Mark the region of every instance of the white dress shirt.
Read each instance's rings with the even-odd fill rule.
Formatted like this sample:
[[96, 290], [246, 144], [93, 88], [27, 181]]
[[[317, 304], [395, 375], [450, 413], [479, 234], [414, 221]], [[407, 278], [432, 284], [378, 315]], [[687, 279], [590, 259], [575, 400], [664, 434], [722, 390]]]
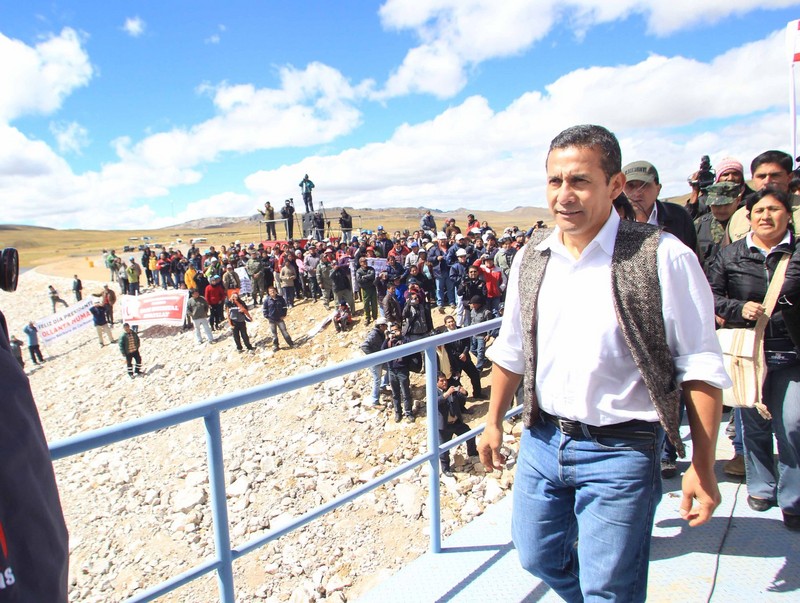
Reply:
[[[620, 219], [613, 209], [604, 226], [576, 260], [563, 245], [558, 228], [535, 248], [539, 250], [550, 248], [551, 253], [539, 295], [536, 318], [538, 326], [536, 391], [540, 408], [551, 414], [597, 426], [613, 424], [633, 419], [656, 422], [658, 417], [640, 373], [623, 338], [614, 308], [611, 279], [611, 260]], [[668, 346], [673, 355], [677, 384], [698, 379], [718, 388], [731, 387], [724, 367], [714, 325], [713, 295], [695, 254], [674, 236], [662, 232], [657, 249], [657, 262], [663, 307], [651, 309], [663, 312]], [[524, 250], [515, 257], [509, 276], [504, 317], [498, 338], [486, 353], [498, 365], [516, 374], [524, 374], [525, 367], [519, 297], [519, 266]]]

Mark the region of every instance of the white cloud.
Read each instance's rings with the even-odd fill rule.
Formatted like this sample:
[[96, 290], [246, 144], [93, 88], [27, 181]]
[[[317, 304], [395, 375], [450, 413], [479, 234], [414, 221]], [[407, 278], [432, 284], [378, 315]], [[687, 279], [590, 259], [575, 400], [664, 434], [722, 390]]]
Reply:
[[217, 32], [211, 35], [204, 39], [204, 43], [209, 44], [219, 44], [221, 40], [221, 33], [225, 32], [227, 28], [224, 24], [219, 24], [217, 27]]
[[81, 37], [74, 29], [66, 28], [58, 36], [53, 35], [43, 39], [34, 46], [29, 46], [21, 41], [8, 38], [0, 33], [0, 63], [3, 67], [0, 71], [0, 121], [8, 122], [27, 114], [50, 114], [60, 107], [64, 99], [76, 89], [87, 85], [94, 72], [83, 46]]
[[662, 170], [666, 194], [680, 194], [686, 189], [685, 178], [696, 169], [700, 156], [709, 153], [714, 161], [732, 153], [747, 164], [753, 156], [767, 148], [788, 148], [788, 120], [781, 118], [785, 95], [782, 32], [777, 32], [762, 40], [729, 50], [707, 63], [676, 57], [652, 56], [638, 64], [581, 69], [564, 75], [541, 91], [527, 92], [501, 111], [494, 112], [485, 99], [476, 95], [427, 122], [399, 127], [389, 141], [346, 151], [333, 156], [308, 158], [297, 164], [255, 173], [245, 180], [252, 193], [276, 199], [293, 184], [297, 174], [308, 170], [326, 204], [378, 207], [402, 205], [453, 208], [460, 206], [510, 208], [519, 205], [543, 205], [543, 166], [548, 142], [562, 129], [577, 123], [601, 123], [619, 135], [627, 161], [646, 158]]
[[363, 94], [360, 88], [351, 86], [339, 71], [320, 63], [312, 63], [303, 70], [285, 67], [279, 71], [281, 87], [276, 89], [257, 88], [249, 84], [237, 85], [222, 84], [216, 87], [205, 86], [202, 90], [211, 93], [219, 115], [187, 129], [176, 129], [150, 136], [130, 148], [125, 145], [120, 146], [120, 152], [126, 160], [137, 160], [155, 166], [172, 166], [184, 168], [215, 160], [224, 152], [243, 152], [284, 147], [299, 147], [328, 142], [353, 130], [360, 122], [360, 113], [352, 103]]
[[746, 163], [764, 148], [788, 148], [788, 124], [782, 108], [786, 92], [780, 31], [764, 39], [730, 50], [706, 63], [675, 56], [652, 56], [638, 64], [587, 68], [563, 75], [541, 90], [529, 91], [504, 108], [493, 108], [485, 98], [474, 96], [427, 121], [399, 126], [389, 139], [327, 156], [317, 155], [277, 169], [253, 173], [245, 182], [250, 194], [210, 190], [173, 218], [159, 218], [175, 189], [202, 181], [204, 163], [220, 160], [235, 162], [237, 152], [325, 143], [353, 130], [362, 119], [356, 105], [370, 91], [371, 81], [353, 85], [336, 69], [316, 63], [300, 70], [289, 67], [279, 70], [280, 84], [274, 88], [227, 84], [203, 87], [217, 113], [213, 118], [189, 127], [158, 133], [138, 141], [122, 137], [113, 143], [120, 159], [97, 170], [77, 175], [45, 142], [30, 140], [14, 128], [0, 122], [0, 197], [13, 200], [5, 205], [6, 221], [89, 228], [162, 225], [213, 215], [249, 215], [268, 198], [276, 203], [299, 192], [297, 184], [306, 171], [317, 184], [314, 197], [329, 207], [345, 204], [357, 207], [426, 206], [443, 209], [460, 207], [509, 209], [517, 205], [544, 205], [544, 158], [549, 140], [560, 130], [575, 123], [603, 123], [620, 137], [626, 161], [644, 158], [654, 162], [660, 170], [667, 195], [686, 191], [685, 177], [696, 169], [701, 154], [710, 154], [714, 162], [730, 154]]
[[139, 37], [144, 34], [146, 27], [146, 23], [138, 16], [126, 18], [122, 28], [127, 34], [134, 38]]
[[[16, 129], [0, 124], [5, 130], [0, 137], [0, 195], [14, 201], [14, 210], [7, 212], [7, 220], [44, 225], [54, 223], [53, 214], [59, 213], [59, 226], [110, 228], [121, 223], [133, 225], [153, 223], [154, 210], [145, 204], [140, 211], [132, 211], [124, 222], [121, 218], [131, 207], [148, 198], [163, 205], [172, 188], [198, 183], [203, 176], [198, 166], [219, 159], [223, 153], [242, 153], [264, 149], [325, 143], [351, 131], [360, 123], [360, 112], [353, 106], [356, 100], [363, 97], [366, 82], [354, 87], [336, 70], [316, 62], [301, 70], [287, 67], [280, 70], [280, 88], [268, 89], [245, 85], [204, 86], [200, 91], [209, 93], [218, 115], [192, 127], [154, 134], [136, 142], [125, 136], [112, 142], [120, 160], [105, 165], [99, 170], [78, 175], [45, 143], [28, 139]], [[79, 125], [54, 126], [54, 132], [64, 145], [63, 150], [77, 150], [85, 139], [85, 133]], [[212, 206], [206, 203], [191, 206], [193, 211], [210, 211]], [[245, 205], [234, 204], [231, 208], [244, 210]]]
[[71, 152], [80, 155], [82, 149], [89, 145], [88, 131], [82, 126], [76, 122], [62, 123], [64, 122], [51, 122], [50, 129], [56, 140], [60, 152], [65, 153]]
[[563, 20], [571, 23], [578, 39], [592, 26], [640, 15], [644, 18], [650, 33], [665, 36], [680, 30], [701, 28], [735, 14], [740, 15], [756, 9], [777, 9], [800, 4], [797, 0], [775, 0], [767, 5], [761, 0], [709, 0], [700, 7], [695, 0], [511, 0], [503, 2], [492, 0], [387, 0], [378, 11], [383, 25], [388, 30], [413, 30], [419, 38], [421, 44], [409, 50], [402, 64], [392, 72], [384, 88], [373, 95], [378, 99], [413, 93], [429, 93], [440, 98], [452, 97], [467, 83], [466, 70], [488, 59], [510, 56], [522, 52], [547, 35], [556, 23]]

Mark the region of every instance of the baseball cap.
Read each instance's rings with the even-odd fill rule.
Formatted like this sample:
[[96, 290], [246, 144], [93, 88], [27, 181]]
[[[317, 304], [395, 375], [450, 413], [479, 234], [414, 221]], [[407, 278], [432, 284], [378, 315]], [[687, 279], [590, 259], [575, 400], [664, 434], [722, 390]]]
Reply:
[[386, 325], [388, 324], [387, 320], [383, 317], [378, 317], [374, 322], [374, 326]]
[[742, 185], [732, 182], [719, 182], [709, 186], [706, 202], [707, 206], [713, 206], [728, 205], [736, 201], [742, 189]]
[[647, 183], [658, 183], [659, 181], [658, 173], [655, 167], [650, 163], [646, 161], [635, 161], [624, 166], [622, 171], [625, 176], [627, 181], [639, 181]]
[[447, 238], [446, 234], [443, 232], [439, 232], [437, 235], [437, 239], [440, 240], [446, 240]]
[[467, 255], [467, 253], [465, 249], [460, 249], [456, 251], [456, 256], [458, 257], [462, 257]]
[[459, 233], [455, 235], [455, 241], [458, 241], [463, 239], [464, 237], [464, 235], [460, 233]]
[[472, 304], [477, 304], [482, 305], [484, 302], [484, 297], [480, 295], [476, 295], [471, 298], [469, 303]]

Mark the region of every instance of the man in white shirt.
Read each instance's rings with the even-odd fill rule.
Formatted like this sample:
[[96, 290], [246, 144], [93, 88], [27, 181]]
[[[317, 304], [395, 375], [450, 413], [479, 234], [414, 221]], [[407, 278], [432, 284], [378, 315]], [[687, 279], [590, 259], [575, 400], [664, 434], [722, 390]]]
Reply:
[[[557, 227], [546, 239], [546, 232], [516, 255], [509, 276], [504, 321], [489, 355], [494, 362], [490, 406], [479, 448], [482, 461], [490, 469], [502, 468], [502, 419], [524, 375], [525, 405], [523, 432], [514, 487], [513, 536], [523, 567], [542, 579], [566, 601], [602, 600], [641, 601], [646, 599], [650, 537], [655, 509], [661, 497], [659, 458], [665, 430], [683, 453], [678, 433], [678, 385], [685, 393], [693, 443], [692, 462], [683, 479], [682, 517], [693, 526], [706, 522], [721, 501], [713, 469], [716, 438], [721, 412], [721, 388], [729, 386], [714, 331], [713, 298], [695, 254], [670, 234], [661, 234], [652, 226], [621, 222], [611, 203], [625, 187], [619, 144], [613, 134], [598, 126], [574, 126], [553, 139], [547, 159], [547, 199]], [[640, 280], [619, 279], [644, 265], [648, 259], [655, 287], [644, 287]], [[623, 317], [645, 317], [645, 328], [658, 327], [659, 337], [641, 337], [642, 329]], [[644, 236], [646, 244], [626, 258], [616, 252]], [[652, 373], [650, 358], [669, 370]], [[662, 312], [645, 303], [656, 299]]]

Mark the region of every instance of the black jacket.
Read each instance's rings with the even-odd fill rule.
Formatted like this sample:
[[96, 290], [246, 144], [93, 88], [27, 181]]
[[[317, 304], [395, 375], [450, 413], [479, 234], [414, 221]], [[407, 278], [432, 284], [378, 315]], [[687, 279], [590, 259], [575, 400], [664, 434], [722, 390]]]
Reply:
[[5, 586], [0, 592], [0, 601], [67, 602], [68, 538], [50, 455], [28, 379], [11, 353], [5, 319], [0, 312], [0, 382], [3, 388], [2, 405], [3, 419], [0, 423], [0, 451], [3, 461], [0, 465], [0, 524], [2, 538], [0, 549], [0, 572]]
[[371, 354], [381, 350], [385, 340], [385, 335], [379, 326], [374, 326], [368, 333], [366, 338], [359, 348], [366, 354]]
[[376, 274], [375, 269], [371, 266], [367, 265], [366, 267], [359, 267], [356, 271], [356, 280], [359, 287], [366, 290], [367, 292], [371, 292], [375, 291], [375, 286]]
[[692, 219], [687, 211], [682, 207], [673, 203], [665, 203], [657, 200], [655, 204], [657, 208], [657, 220], [659, 225], [667, 232], [672, 234], [680, 240], [695, 253], [697, 252], [697, 237], [694, 225]]
[[[796, 243], [793, 235], [790, 243], [779, 245], [767, 258], [757, 249], [748, 247], [746, 237], [723, 248], [707, 271], [715, 302], [715, 313], [726, 321], [726, 328], [753, 327], [755, 322], [745, 320], [742, 316], [742, 308], [747, 301], [763, 303], [768, 286], [781, 255], [794, 252]], [[800, 254], [795, 254], [790, 261], [780, 296], [765, 334], [765, 338], [776, 341], [781, 340], [791, 348], [789, 337], [782, 311], [800, 302]]]

